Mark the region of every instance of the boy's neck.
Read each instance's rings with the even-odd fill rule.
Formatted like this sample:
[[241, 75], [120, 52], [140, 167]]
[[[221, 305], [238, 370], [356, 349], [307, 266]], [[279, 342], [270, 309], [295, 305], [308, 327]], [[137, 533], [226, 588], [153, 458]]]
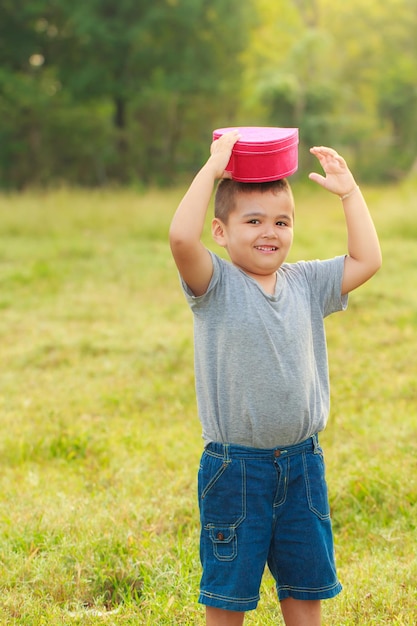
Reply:
[[252, 278], [258, 282], [258, 283], [267, 294], [272, 295], [275, 293], [277, 278], [277, 271], [270, 275], [258, 275], [252, 274], [245, 272]]

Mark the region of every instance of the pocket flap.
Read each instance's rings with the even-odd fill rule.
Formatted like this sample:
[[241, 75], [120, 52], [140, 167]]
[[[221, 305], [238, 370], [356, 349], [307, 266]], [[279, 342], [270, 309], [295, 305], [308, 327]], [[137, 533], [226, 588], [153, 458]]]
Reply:
[[228, 544], [234, 539], [236, 531], [235, 527], [210, 527], [210, 536], [211, 540], [215, 543], [222, 544]]

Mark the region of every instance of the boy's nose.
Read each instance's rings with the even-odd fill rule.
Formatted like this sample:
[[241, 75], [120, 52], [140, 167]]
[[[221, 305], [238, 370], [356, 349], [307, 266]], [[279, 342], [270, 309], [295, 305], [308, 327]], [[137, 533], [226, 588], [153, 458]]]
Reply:
[[264, 238], [270, 238], [275, 237], [275, 232], [273, 227], [271, 226], [266, 226], [262, 236]]

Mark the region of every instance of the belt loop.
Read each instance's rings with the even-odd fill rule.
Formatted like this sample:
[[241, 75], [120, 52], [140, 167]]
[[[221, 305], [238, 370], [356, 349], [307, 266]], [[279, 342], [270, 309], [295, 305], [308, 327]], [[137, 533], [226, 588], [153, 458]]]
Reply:
[[224, 462], [230, 462], [229, 449], [229, 444], [223, 444]]
[[313, 447], [314, 451], [314, 454], [319, 454], [320, 452], [317, 433], [316, 435], [315, 433], [311, 438], [312, 438]]

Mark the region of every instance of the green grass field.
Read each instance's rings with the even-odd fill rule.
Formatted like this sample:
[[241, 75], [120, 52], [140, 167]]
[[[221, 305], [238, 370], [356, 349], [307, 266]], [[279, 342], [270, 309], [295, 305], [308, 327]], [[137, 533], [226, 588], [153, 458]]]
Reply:
[[[0, 625], [82, 624], [203, 625], [203, 609], [197, 603], [199, 576], [196, 473], [202, 445], [193, 389], [192, 316], [183, 298], [167, 242], [168, 224], [183, 191], [133, 193], [60, 191], [0, 196], [0, 430], [0, 586]], [[332, 387], [332, 413], [321, 440], [325, 450], [339, 573], [345, 591], [335, 599], [324, 603], [325, 626], [417, 625], [417, 254], [416, 183], [410, 182], [399, 187], [365, 190], [383, 245], [384, 267], [373, 280], [351, 295], [348, 311], [328, 318], [327, 326]], [[295, 241], [290, 260], [328, 257], [345, 252], [344, 220], [338, 199], [311, 185], [295, 187], [297, 207]], [[265, 573], [259, 610], [247, 615], [247, 625], [268, 626], [282, 623], [271, 576]]]

